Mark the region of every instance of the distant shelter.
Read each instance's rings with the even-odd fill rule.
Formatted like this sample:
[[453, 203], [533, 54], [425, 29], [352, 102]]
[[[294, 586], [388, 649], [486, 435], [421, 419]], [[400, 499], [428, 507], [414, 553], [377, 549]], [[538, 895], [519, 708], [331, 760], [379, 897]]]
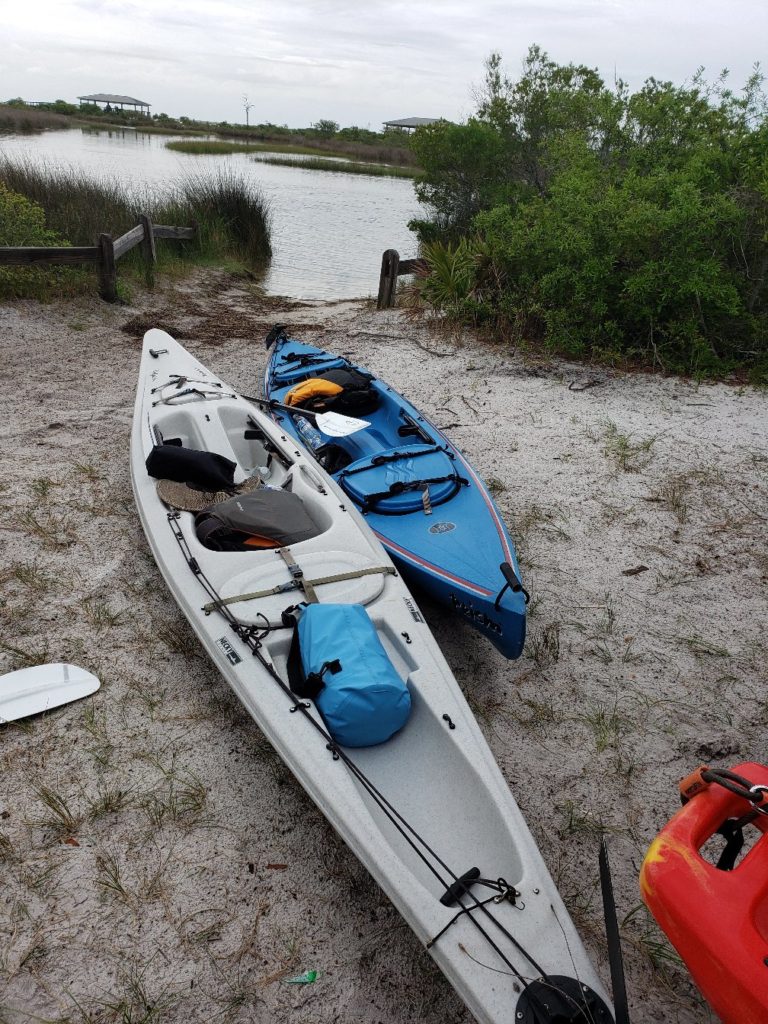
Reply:
[[82, 107], [84, 103], [98, 104], [103, 105], [105, 109], [124, 109], [124, 107], [130, 107], [139, 112], [149, 114], [150, 104], [129, 96], [113, 94], [100, 94], [102, 93], [77, 97]]
[[383, 123], [385, 129], [399, 129], [409, 132], [414, 131], [419, 127], [435, 123], [444, 119], [438, 118], [409, 117], [400, 119], [387, 121]]

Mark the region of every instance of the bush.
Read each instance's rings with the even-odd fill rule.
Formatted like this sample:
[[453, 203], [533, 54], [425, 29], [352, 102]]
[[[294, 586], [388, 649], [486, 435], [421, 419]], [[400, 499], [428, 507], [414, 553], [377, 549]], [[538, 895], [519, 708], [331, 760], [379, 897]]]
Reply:
[[45, 221], [45, 214], [42, 208], [21, 195], [10, 190], [0, 182], [0, 246], [38, 246], [63, 244], [56, 233], [46, 228]]
[[[42, 246], [67, 245], [66, 241], [46, 227], [44, 210], [23, 196], [13, 192], [0, 182], [0, 246]], [[82, 282], [82, 276], [79, 272], [61, 268], [11, 267], [0, 265], [0, 299], [44, 296], [51, 279], [50, 272], [54, 273], [58, 289], [65, 285], [75, 290]]]
[[[514, 84], [502, 76], [497, 58], [492, 58], [478, 116], [464, 125], [436, 126], [416, 132], [415, 148], [424, 169], [419, 196], [433, 204], [434, 217], [417, 225], [422, 239], [454, 244], [442, 256], [462, 254], [467, 269], [474, 254], [474, 281], [462, 286], [472, 301], [459, 301], [447, 291], [441, 307], [454, 316], [477, 321], [478, 309], [519, 340], [538, 342], [570, 356], [639, 362], [681, 372], [718, 375], [743, 366], [759, 374], [768, 361], [768, 124], [760, 76], [753, 76], [740, 97], [725, 88], [723, 77], [710, 86], [697, 76], [686, 89], [651, 79], [633, 96], [621, 82], [610, 92], [590, 69], [558, 66], [533, 47], [522, 79]], [[432, 261], [433, 286], [426, 282], [422, 293], [436, 303], [445, 286], [445, 260]]]

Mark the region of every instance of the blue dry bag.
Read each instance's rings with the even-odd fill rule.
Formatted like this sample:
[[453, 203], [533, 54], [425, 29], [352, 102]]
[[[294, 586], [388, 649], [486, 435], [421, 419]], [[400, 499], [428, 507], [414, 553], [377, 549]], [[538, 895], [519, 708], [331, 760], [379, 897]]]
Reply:
[[410, 693], [390, 660], [364, 607], [359, 605], [310, 604], [296, 609], [297, 624], [289, 662], [290, 688], [300, 696], [311, 697], [322, 715], [329, 732], [339, 745], [353, 747], [369, 746], [385, 742], [406, 723], [411, 707]]

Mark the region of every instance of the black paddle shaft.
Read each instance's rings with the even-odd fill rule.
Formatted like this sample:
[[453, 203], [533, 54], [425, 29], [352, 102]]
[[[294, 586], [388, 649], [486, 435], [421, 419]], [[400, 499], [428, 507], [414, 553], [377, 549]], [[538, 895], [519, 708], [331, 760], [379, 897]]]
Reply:
[[241, 395], [241, 397], [250, 402], [261, 406], [265, 408], [302, 416], [316, 424], [316, 413], [297, 406], [288, 406], [274, 400], [264, 399], [246, 395]]

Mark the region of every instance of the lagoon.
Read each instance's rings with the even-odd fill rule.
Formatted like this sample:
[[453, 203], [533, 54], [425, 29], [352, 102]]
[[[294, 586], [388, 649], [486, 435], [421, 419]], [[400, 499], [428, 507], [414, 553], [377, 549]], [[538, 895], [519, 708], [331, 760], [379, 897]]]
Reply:
[[409, 180], [306, 170], [299, 168], [265, 164], [248, 154], [202, 156], [173, 152], [164, 145], [172, 137], [126, 130], [65, 129], [30, 135], [0, 135], [0, 155], [80, 168], [89, 175], [116, 177], [129, 188], [159, 190], [180, 176], [211, 173], [220, 167], [228, 167], [253, 179], [268, 200], [272, 217], [273, 260], [262, 282], [267, 293], [305, 299], [343, 299], [369, 296], [376, 293], [382, 252], [388, 248], [398, 249], [404, 259], [416, 256], [416, 239], [406, 226], [410, 219], [424, 214]]

